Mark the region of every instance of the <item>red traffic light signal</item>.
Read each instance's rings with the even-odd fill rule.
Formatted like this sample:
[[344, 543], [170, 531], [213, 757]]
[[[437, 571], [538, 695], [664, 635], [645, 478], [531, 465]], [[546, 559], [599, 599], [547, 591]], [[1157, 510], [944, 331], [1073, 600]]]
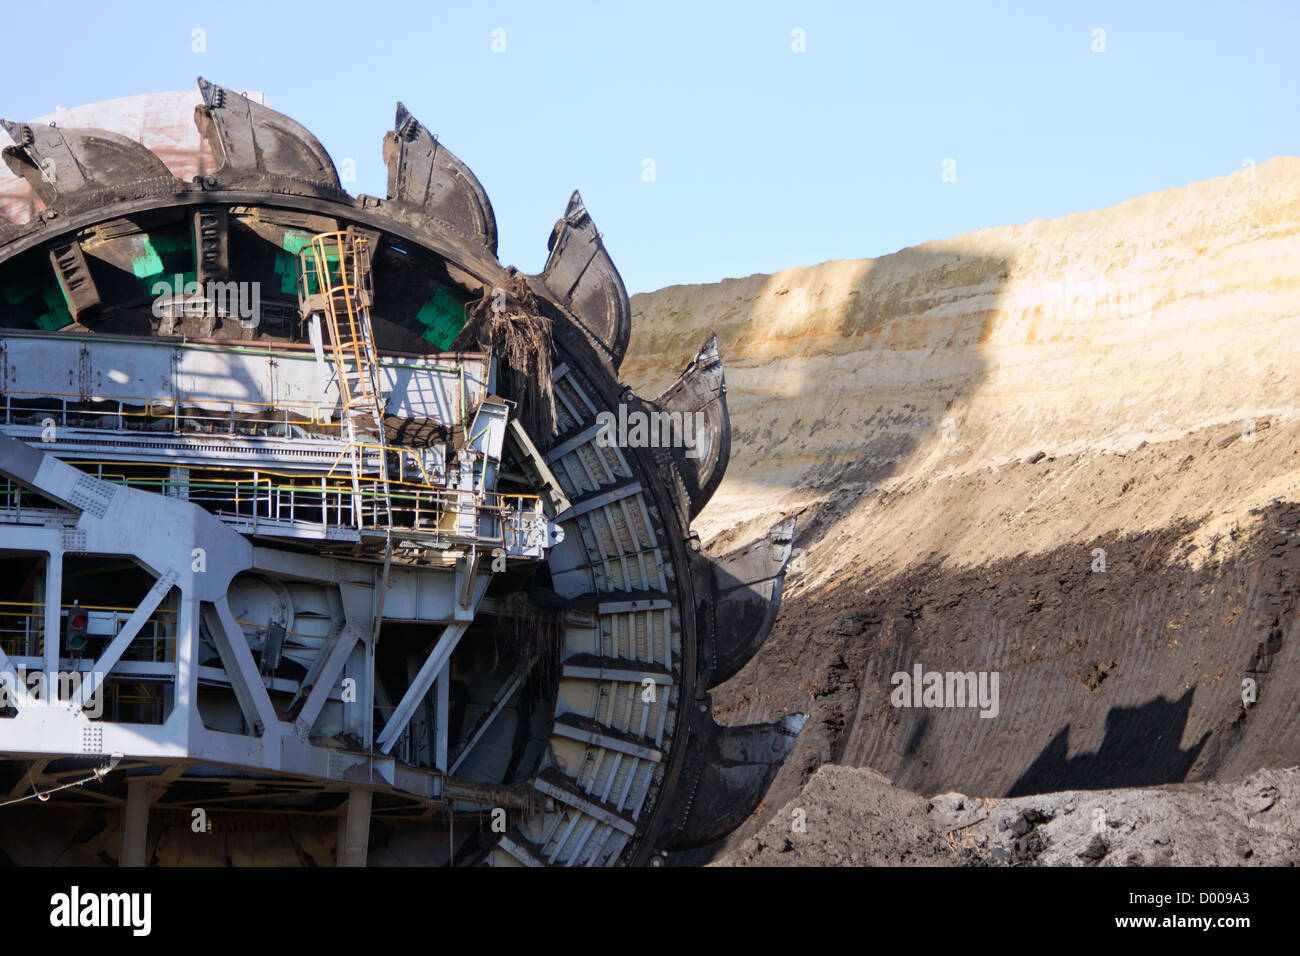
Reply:
[[86, 633], [88, 622], [88, 615], [85, 610], [80, 608], [78, 602], [76, 600], [67, 615], [67, 647], [72, 650], [81, 650], [86, 645]]

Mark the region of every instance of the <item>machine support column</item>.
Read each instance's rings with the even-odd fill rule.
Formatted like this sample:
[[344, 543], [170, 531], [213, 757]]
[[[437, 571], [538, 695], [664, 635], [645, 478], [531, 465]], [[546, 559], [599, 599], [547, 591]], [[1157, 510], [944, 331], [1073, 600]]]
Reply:
[[344, 813], [340, 818], [337, 865], [341, 867], [366, 867], [373, 791], [362, 789], [353, 789], [349, 794]]
[[61, 606], [63, 553], [53, 549], [49, 554], [46, 569], [44, 588], [45, 605], [44, 610], [44, 665], [46, 673], [46, 689], [47, 699], [52, 699], [49, 694], [56, 694], [59, 685], [58, 674], [62, 633]]
[[447, 769], [450, 673], [447, 668], [439, 673], [434, 686], [435, 722], [435, 769], [445, 773]]
[[151, 781], [147, 778], [136, 777], [127, 781], [127, 799], [122, 822], [122, 844], [119, 865], [123, 867], [142, 867], [146, 865], [146, 861], [149, 809], [151, 800]]

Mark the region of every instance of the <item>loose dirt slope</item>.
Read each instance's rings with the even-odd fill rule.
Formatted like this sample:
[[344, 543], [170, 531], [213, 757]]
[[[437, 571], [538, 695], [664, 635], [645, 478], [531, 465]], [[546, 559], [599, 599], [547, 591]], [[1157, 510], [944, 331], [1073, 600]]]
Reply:
[[987, 866], [1038, 865], [1060, 866], [1300, 865], [1300, 770], [1264, 770], [1236, 783], [1174, 784], [1159, 788], [1066, 792], [1007, 799], [979, 799], [952, 792], [929, 799], [895, 788], [882, 776], [872, 770], [825, 766], [813, 776], [801, 794], [755, 834], [717, 862], [723, 865], [748, 866], [866, 865]]
[[[803, 562], [789, 577], [783, 617], [760, 655], [714, 697], [723, 716], [744, 723], [798, 710], [813, 717], [752, 827], [793, 797], [820, 764], [832, 762], [873, 767], [906, 789], [929, 795], [953, 789], [982, 797], [1244, 777], [1260, 768], [1300, 764], [1300, 534], [1300, 159], [1281, 158], [1231, 176], [1132, 200], [1112, 208], [934, 242], [875, 260], [840, 262], [634, 296], [634, 333], [622, 374], [643, 395], [669, 384], [661, 369], [684, 366], [711, 329], [721, 338], [735, 438], [728, 478], [698, 524], [710, 550], [726, 551], [788, 514], [798, 515]], [[966, 708], [893, 708], [890, 677], [919, 663], [931, 671], [998, 671], [1001, 708], [993, 719]], [[1257, 702], [1242, 706], [1243, 679], [1255, 686]]]

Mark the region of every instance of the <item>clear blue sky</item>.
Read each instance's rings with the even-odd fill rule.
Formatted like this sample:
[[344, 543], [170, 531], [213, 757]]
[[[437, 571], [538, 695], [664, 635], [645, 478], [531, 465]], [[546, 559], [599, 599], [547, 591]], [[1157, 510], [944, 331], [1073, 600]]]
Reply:
[[[6, 10], [1, 116], [19, 121], [66, 106], [143, 92], [190, 88], [200, 73], [226, 86], [266, 90], [273, 106], [313, 129], [337, 161], [354, 158], [358, 177], [349, 190], [384, 195], [386, 181], [380, 146], [398, 98], [475, 170], [495, 204], [502, 260], [532, 273], [544, 264], [546, 239], [572, 188], [579, 187], [631, 292], [844, 258], [880, 255], [929, 239], [1109, 205], [1127, 198], [1229, 173], [1248, 159], [1300, 154], [1300, 3], [1075, 3], [631, 3], [103, 3], [57, 5], [23, 4]], [[205, 30], [206, 53], [192, 52], [195, 28]], [[956, 182], [941, 181], [946, 158], [955, 159]], [[496, 28], [505, 30], [505, 53], [491, 51]], [[1105, 53], [1092, 52], [1096, 27], [1105, 30]], [[806, 53], [792, 50], [795, 29], [804, 30]], [[654, 159], [655, 182], [642, 181], [646, 158]]]

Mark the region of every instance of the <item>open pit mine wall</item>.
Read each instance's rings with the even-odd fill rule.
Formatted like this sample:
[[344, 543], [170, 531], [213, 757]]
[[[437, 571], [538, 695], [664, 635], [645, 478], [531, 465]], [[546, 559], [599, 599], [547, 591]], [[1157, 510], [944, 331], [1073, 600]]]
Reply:
[[[714, 696], [720, 720], [751, 723], [800, 709], [813, 715], [764, 806], [779, 808], [824, 761], [872, 766], [910, 790], [993, 796], [1233, 777], [1300, 759], [1300, 159], [1279, 158], [1222, 178], [1133, 199], [1114, 207], [932, 242], [873, 260], [842, 261], [705, 285], [672, 287], [633, 297], [634, 331], [621, 374], [639, 393], [654, 394], [715, 330], [724, 362], [733, 431], [732, 459], [724, 484], [695, 525], [713, 551], [741, 541], [785, 515], [798, 515], [798, 547], [778, 627], [757, 657]], [[998, 672], [997, 716], [971, 708], [893, 707], [891, 676], [920, 664], [925, 670]]]

